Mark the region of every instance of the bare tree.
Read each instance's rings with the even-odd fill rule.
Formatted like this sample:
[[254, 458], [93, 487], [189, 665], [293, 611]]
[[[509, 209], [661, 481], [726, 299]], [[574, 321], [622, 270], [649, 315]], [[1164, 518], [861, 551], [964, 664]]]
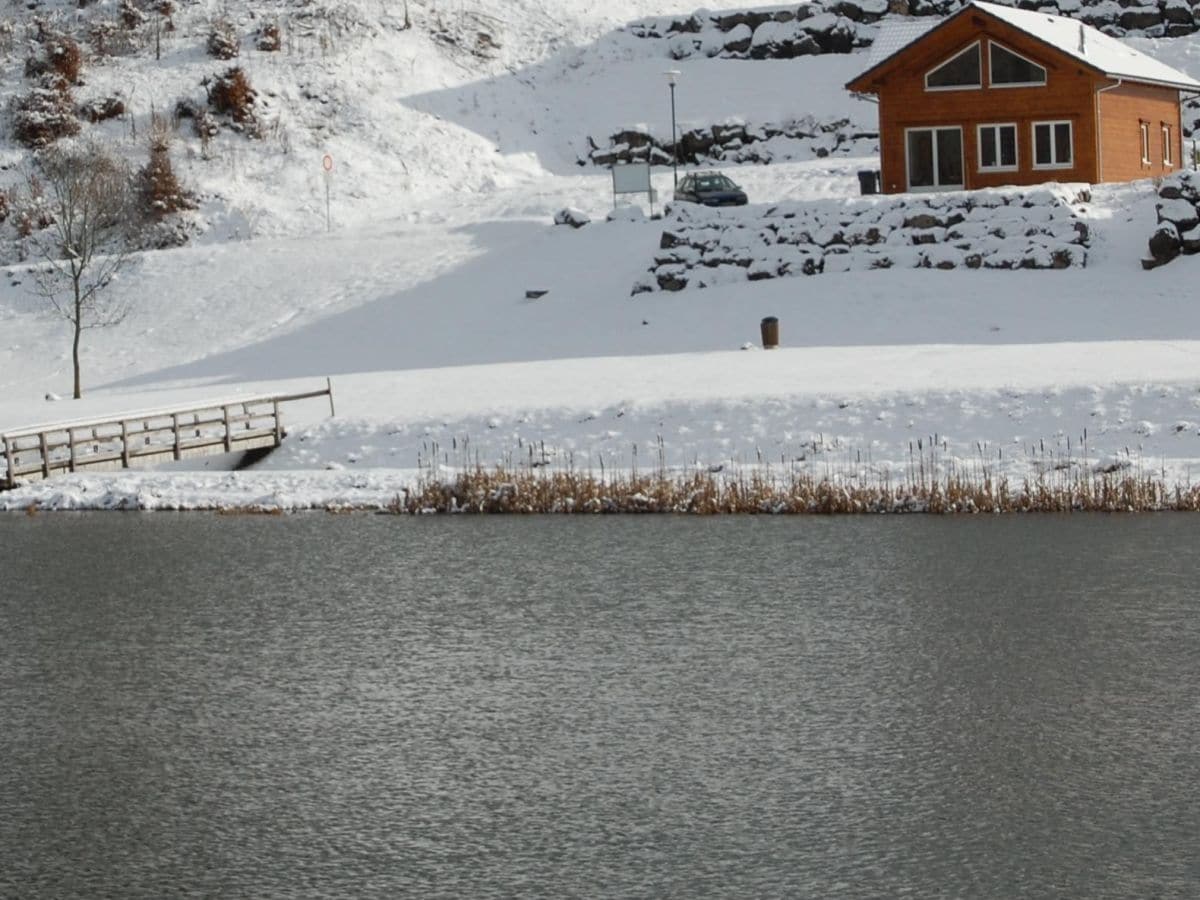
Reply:
[[71, 324], [73, 333], [72, 350], [75, 399], [82, 397], [80, 355], [82, 331], [116, 325], [124, 319], [129, 309], [127, 300], [106, 290], [129, 257], [126, 236], [132, 208], [131, 176], [128, 167], [103, 145], [92, 143], [72, 148], [52, 147], [38, 156], [39, 174], [31, 172], [26, 179], [31, 198], [39, 193], [43, 216], [51, 220], [47, 227], [31, 235], [31, 244], [44, 263], [34, 269], [35, 289], [61, 318]]

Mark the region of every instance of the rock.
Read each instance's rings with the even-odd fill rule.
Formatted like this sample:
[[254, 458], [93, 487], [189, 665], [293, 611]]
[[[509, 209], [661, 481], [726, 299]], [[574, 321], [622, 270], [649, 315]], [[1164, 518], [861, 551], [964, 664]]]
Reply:
[[577, 229], [582, 227], [590, 223], [590, 217], [585, 213], [575, 208], [568, 207], [561, 210], [555, 214], [554, 219], [555, 225], [567, 225]]
[[1175, 226], [1169, 223], [1163, 223], [1157, 229], [1148, 242], [1151, 257], [1157, 265], [1165, 264], [1179, 255], [1182, 248], [1182, 242]]
[[1118, 21], [1120, 27], [1128, 30], [1147, 29], [1161, 23], [1162, 16], [1158, 9], [1153, 7], [1139, 7], [1124, 10], [1120, 15]]
[[1200, 252], [1200, 227], [1196, 227], [1181, 235], [1181, 248], [1183, 253], [1189, 255]]
[[677, 292], [683, 290], [687, 285], [687, 280], [674, 273], [661, 273], [657, 275], [657, 282], [660, 288], [665, 291]]
[[903, 227], [926, 230], [938, 227], [945, 227], [946, 223], [941, 219], [933, 215], [925, 213], [921, 213], [910, 217], [906, 217], [903, 222]]
[[1160, 222], [1168, 221], [1176, 225], [1179, 232], [1188, 231], [1200, 223], [1200, 215], [1193, 204], [1181, 198], [1179, 199], [1162, 201], [1156, 204], [1156, 210]]

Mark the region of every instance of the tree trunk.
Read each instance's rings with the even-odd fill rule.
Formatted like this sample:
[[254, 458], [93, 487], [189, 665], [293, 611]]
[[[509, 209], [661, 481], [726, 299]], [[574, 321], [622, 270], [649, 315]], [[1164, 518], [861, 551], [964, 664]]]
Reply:
[[81, 384], [80, 359], [80, 346], [83, 323], [83, 316], [80, 281], [83, 272], [73, 267], [74, 315], [72, 320], [73, 330], [73, 345], [72, 356], [73, 362], [74, 386], [73, 395], [74, 399], [80, 399], [82, 395]]
[[77, 317], [74, 323], [73, 352], [74, 390], [73, 395], [75, 399], [80, 399], [82, 395], [81, 388], [80, 352], [81, 325]]

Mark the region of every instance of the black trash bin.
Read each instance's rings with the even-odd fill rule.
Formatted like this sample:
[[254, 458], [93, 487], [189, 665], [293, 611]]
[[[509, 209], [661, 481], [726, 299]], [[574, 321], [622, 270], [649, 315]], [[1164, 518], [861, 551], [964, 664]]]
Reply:
[[879, 193], [879, 172], [875, 170], [860, 170], [857, 173], [860, 184], [860, 191], [861, 195], [873, 195]]

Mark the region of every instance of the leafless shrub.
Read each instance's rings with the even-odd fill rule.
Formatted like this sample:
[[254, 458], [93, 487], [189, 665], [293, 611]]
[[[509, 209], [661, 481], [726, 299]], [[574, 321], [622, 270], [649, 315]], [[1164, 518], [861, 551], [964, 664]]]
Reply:
[[225, 60], [236, 58], [240, 52], [240, 37], [235, 26], [229, 19], [219, 18], [213, 22], [207, 41], [207, 52], [212, 57]]
[[55, 221], [47, 203], [44, 188], [41, 181], [35, 173], [27, 177], [25, 194], [13, 203], [13, 216], [14, 226], [19, 237], [27, 238], [36, 232], [46, 229]]

